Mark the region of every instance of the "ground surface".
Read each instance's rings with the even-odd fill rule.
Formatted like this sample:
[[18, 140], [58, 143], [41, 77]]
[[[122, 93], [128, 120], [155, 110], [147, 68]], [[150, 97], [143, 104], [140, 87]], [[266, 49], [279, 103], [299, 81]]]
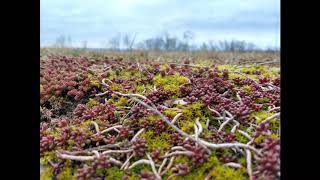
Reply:
[[130, 61], [121, 59], [101, 57], [97, 58], [53, 56], [46, 56], [41, 62], [40, 89], [41, 93], [40, 136], [40, 149], [41, 179], [184, 179], [280, 179], [280, 69], [272, 63], [261, 63], [241, 65], [219, 64], [212, 61], [195, 61], [183, 60], [173, 63], [149, 61]]

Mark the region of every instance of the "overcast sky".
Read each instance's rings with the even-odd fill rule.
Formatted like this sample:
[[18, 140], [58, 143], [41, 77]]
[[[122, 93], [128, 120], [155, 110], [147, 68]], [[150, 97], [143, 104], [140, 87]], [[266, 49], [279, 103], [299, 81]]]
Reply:
[[88, 47], [105, 47], [109, 39], [119, 33], [137, 33], [137, 41], [156, 36], [166, 31], [172, 35], [181, 38], [184, 31], [189, 30], [193, 32], [195, 36], [195, 43], [206, 42], [209, 40], [245, 40], [254, 43], [262, 48], [280, 46], [280, 0], [176, 0], [41, 0], [40, 19], [40, 33], [41, 45], [52, 45], [60, 35], [70, 36], [74, 45], [78, 44], [85, 39], [88, 43]]

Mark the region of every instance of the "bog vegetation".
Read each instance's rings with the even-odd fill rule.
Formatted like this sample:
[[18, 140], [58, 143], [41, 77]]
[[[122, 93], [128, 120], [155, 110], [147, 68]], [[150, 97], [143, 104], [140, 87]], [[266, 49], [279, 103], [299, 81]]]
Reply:
[[77, 52], [65, 49], [64, 55], [50, 55], [53, 49], [41, 49], [40, 100], [40, 151], [41, 179], [193, 179], [280, 179], [280, 71], [276, 55], [265, 53], [245, 53], [235, 57], [233, 53], [176, 53], [140, 52], [120, 53]]

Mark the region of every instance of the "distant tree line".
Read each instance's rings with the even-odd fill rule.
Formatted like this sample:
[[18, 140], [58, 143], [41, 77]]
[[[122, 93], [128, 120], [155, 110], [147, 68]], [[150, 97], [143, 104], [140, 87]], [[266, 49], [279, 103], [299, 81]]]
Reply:
[[[230, 52], [239, 52], [262, 51], [275, 52], [280, 51], [275, 48], [261, 49], [253, 43], [245, 41], [235, 40], [228, 40], [220, 41], [208, 40], [208, 42], [204, 42], [200, 45], [194, 44], [195, 37], [194, 33], [190, 31], [185, 31], [182, 35], [182, 39], [180, 39], [175, 36], [170, 35], [167, 31], [155, 37], [145, 39], [140, 42], [136, 42], [137, 33], [125, 33], [123, 34], [119, 33], [109, 39], [107, 44], [106, 49], [117, 51], [145, 50], [150, 51], [164, 51], [168, 52], [173, 51], [204, 51], [213, 52], [217, 51]], [[72, 47], [72, 42], [70, 36], [67, 37], [61, 34], [56, 40], [55, 47], [60, 48], [68, 47]], [[87, 49], [88, 42], [86, 41], [81, 42], [82, 49]]]

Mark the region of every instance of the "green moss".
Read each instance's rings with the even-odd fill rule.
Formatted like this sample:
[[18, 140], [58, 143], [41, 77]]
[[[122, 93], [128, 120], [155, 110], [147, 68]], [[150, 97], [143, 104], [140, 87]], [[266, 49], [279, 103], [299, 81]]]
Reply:
[[195, 103], [187, 105], [188, 106], [181, 106], [177, 108], [183, 109], [182, 110], [182, 117], [179, 118], [179, 124], [182, 130], [189, 133], [192, 132], [193, 132], [194, 128], [193, 129], [195, 122], [196, 118], [200, 118], [200, 122], [202, 125], [204, 129], [205, 127], [205, 123], [206, 119], [207, 119], [205, 115], [206, 113], [202, 103], [200, 102], [195, 102]]
[[153, 130], [148, 130], [140, 135], [140, 137], [146, 138], [148, 146], [147, 150], [150, 151], [152, 151], [153, 148], [158, 148], [162, 150], [167, 149], [169, 148], [170, 144], [169, 145], [170, 134], [163, 132], [158, 135], [154, 135], [154, 134]]
[[269, 98], [265, 97], [263, 98], [258, 98], [256, 101], [256, 103], [261, 103], [259, 104], [268, 103], [269, 102]]
[[266, 140], [267, 136], [261, 135], [259, 136], [255, 139], [256, 144], [257, 143], [261, 143], [265, 138]]
[[133, 168], [132, 169], [131, 173], [132, 172], [136, 174], [138, 174], [142, 171], [152, 171], [151, 167], [149, 166], [151, 165], [144, 164], [140, 164], [138, 165]]
[[136, 87], [136, 92], [140, 94], [145, 90], [145, 89], [144, 85], [139, 85], [137, 86]]
[[239, 143], [247, 143], [248, 142], [248, 138], [244, 136], [238, 132], [236, 132], [236, 138]]
[[75, 144], [74, 140], [70, 139], [67, 141], [68, 145], [73, 146]]
[[246, 166], [246, 158], [244, 157], [240, 157], [242, 158], [239, 158], [238, 162], [242, 165]]
[[69, 180], [76, 180], [76, 177], [74, 173], [73, 172], [72, 168], [68, 167], [64, 168], [63, 169], [57, 176], [57, 179], [61, 179], [62, 180], [62, 179]]
[[269, 122], [270, 128], [272, 132], [276, 132], [280, 127], [280, 121], [279, 120], [274, 118], [275, 119], [270, 120]]
[[259, 118], [256, 120], [257, 125], [258, 124], [263, 120], [273, 115], [275, 113], [273, 113], [266, 111], [261, 111], [257, 112], [254, 112], [249, 115], [253, 118], [255, 117], [255, 116]]
[[90, 81], [91, 86], [98, 87], [96, 88], [101, 88], [101, 83], [96, 77], [94, 74], [94, 72], [90, 72], [92, 73], [88, 73], [88, 78]]
[[245, 85], [244, 84], [243, 89], [245, 92], [250, 94], [252, 91], [252, 90], [251, 86], [247, 85]]
[[177, 91], [179, 90], [179, 86], [183, 84], [188, 82], [189, 81], [187, 77], [182, 76], [178, 73], [177, 73], [173, 75], [164, 76], [163, 78], [160, 74], [155, 76], [154, 75], [153, 81], [155, 86], [158, 87], [163, 87], [163, 89], [167, 91], [169, 90], [173, 91]]
[[111, 167], [107, 169], [106, 170], [106, 175], [105, 179], [120, 180], [121, 180], [121, 179], [124, 175], [124, 171], [120, 170], [119, 167], [114, 166], [112, 167]]
[[141, 77], [142, 75], [140, 71], [132, 70], [127, 70], [129, 69], [122, 71], [117, 74], [116, 75], [120, 78], [124, 80], [126, 80], [132, 77]]
[[110, 86], [113, 91], [123, 91], [122, 86], [119, 84], [114, 83], [110, 85]]
[[236, 78], [245, 79], [247, 78], [243, 76], [238, 74], [233, 73], [229, 73], [228, 79], [231, 80]]
[[114, 100], [111, 98], [107, 100], [108, 105], [109, 104], [113, 104]]
[[272, 134], [271, 137], [274, 141], [275, 140], [279, 138], [280, 137], [276, 134]]
[[217, 158], [213, 153], [206, 162], [199, 166], [191, 170], [190, 173], [185, 176], [180, 176], [175, 179], [186, 179], [191, 180], [200, 179], [204, 179], [208, 171], [214, 167], [218, 166], [220, 164], [218, 159]]
[[183, 115], [181, 115], [185, 118], [189, 119], [193, 119], [197, 117], [202, 117], [203, 115], [202, 111], [201, 111], [203, 107], [203, 104], [200, 102], [195, 102], [186, 106], [182, 106], [182, 111]]
[[100, 104], [101, 103], [91, 98], [89, 98], [89, 101], [85, 104], [90, 108], [91, 108]]
[[161, 72], [162, 70], [166, 70], [169, 66], [168, 64], [161, 64], [160, 67]]
[[190, 163], [190, 159], [186, 156], [181, 155], [177, 156], [177, 158], [175, 160], [176, 163], [178, 164], [179, 163], [183, 163], [181, 164], [186, 163]]
[[182, 131], [189, 133], [191, 133], [195, 130], [194, 129], [195, 120], [193, 121], [182, 121], [179, 123]]
[[243, 180], [248, 178], [244, 176], [244, 170], [238, 169], [229, 168], [229, 167], [218, 166], [214, 168], [210, 173], [213, 179], [218, 180]]
[[40, 158], [40, 164], [47, 165], [49, 160], [54, 160], [56, 157], [56, 155], [54, 151], [47, 151], [43, 153], [43, 157]]
[[99, 80], [90, 80], [90, 82], [91, 86], [99, 88], [101, 87], [101, 84]]
[[43, 89], [43, 87], [40, 83], [40, 93], [42, 93]]
[[[132, 174], [134, 175], [128, 176], [128, 180], [140, 180], [139, 176], [136, 174]], [[107, 180], [107, 179], [106, 178], [106, 180]]]
[[222, 71], [222, 70], [227, 69], [225, 70], [232, 71], [234, 69], [235, 65], [229, 64], [224, 64], [226, 65], [221, 65], [217, 66], [218, 69]]
[[50, 167], [48, 167], [41, 173], [40, 178], [42, 180], [52, 180], [53, 176], [52, 172], [52, 168]]
[[127, 104], [128, 102], [127, 98], [123, 97], [120, 97], [119, 100], [114, 103], [116, 107], [117, 106], [123, 106]]
[[164, 113], [164, 115], [171, 117], [173, 117], [177, 115], [178, 113], [174, 110], [170, 109], [166, 109], [163, 113]]

